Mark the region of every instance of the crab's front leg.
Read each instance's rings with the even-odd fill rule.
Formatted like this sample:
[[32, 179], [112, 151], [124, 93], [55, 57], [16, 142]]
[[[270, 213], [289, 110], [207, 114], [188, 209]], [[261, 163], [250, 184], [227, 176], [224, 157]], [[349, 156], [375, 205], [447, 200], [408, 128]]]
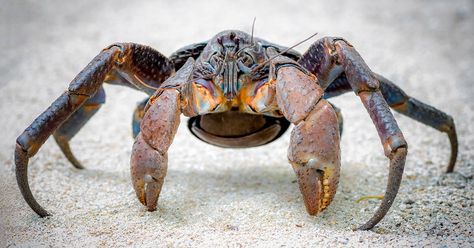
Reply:
[[162, 188], [167, 171], [167, 152], [173, 140], [180, 122], [180, 115], [183, 109], [189, 106], [187, 98], [190, 94], [182, 93], [184, 85], [188, 84], [189, 79], [194, 67], [194, 61], [191, 57], [181, 68], [176, 74], [166, 80], [163, 85], [148, 101], [144, 111], [145, 113], [141, 122], [140, 132], [137, 136], [132, 150], [131, 161], [131, 169], [132, 183], [139, 201], [146, 206], [149, 211], [154, 211]]
[[180, 93], [174, 89], [165, 90], [160, 96], [150, 102], [150, 106], [147, 110], [141, 125], [141, 131], [138, 135], [133, 146], [131, 161], [131, 168], [132, 182], [138, 198], [141, 203], [146, 206], [149, 211], [155, 211], [157, 202], [164, 180], [167, 170], [167, 151], [172, 142], [173, 138], [176, 133], [180, 120]]
[[332, 106], [325, 100], [321, 98], [323, 91], [317, 84], [315, 78], [296, 67], [289, 66], [278, 69], [276, 84], [276, 90], [277, 102], [285, 117], [296, 125], [291, 134], [290, 146], [288, 152], [288, 158], [296, 174], [307, 211], [310, 215], [315, 215], [328, 207], [335, 194], [339, 180], [340, 160], [339, 134], [337, 116]]
[[389, 175], [385, 195], [379, 207], [371, 219], [357, 229], [366, 230], [373, 228], [376, 224], [382, 220], [390, 208], [398, 192], [402, 178], [407, 152], [407, 144], [399, 127], [391, 112], [389, 107], [380, 90], [380, 84], [373, 72], [371, 71], [358, 52], [346, 41], [340, 38], [332, 38], [328, 37], [320, 40], [313, 44], [300, 62], [304, 68], [308, 69], [317, 75], [319, 83], [322, 87], [326, 87], [343, 73], [344, 73], [351, 88], [360, 98], [363, 104], [367, 110], [376, 128], [383, 146], [385, 154], [390, 159]]

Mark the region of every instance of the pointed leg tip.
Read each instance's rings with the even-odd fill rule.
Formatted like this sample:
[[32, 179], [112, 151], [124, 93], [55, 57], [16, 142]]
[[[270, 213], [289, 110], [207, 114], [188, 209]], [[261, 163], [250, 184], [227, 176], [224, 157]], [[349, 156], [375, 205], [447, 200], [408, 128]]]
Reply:
[[451, 151], [450, 160], [447, 168], [446, 173], [450, 173], [453, 172], [457, 160], [458, 152], [458, 142], [456, 128], [455, 130], [454, 123], [451, 129], [450, 128], [447, 134], [449, 138], [451, 146]]
[[447, 173], [452, 173], [454, 170], [456, 164], [457, 158], [457, 151], [453, 152], [452, 153], [450, 159], [450, 161], [447, 167], [446, 172]]
[[54, 134], [55, 135], [53, 135], [56, 141], [56, 142], [65, 156], [68, 160], [75, 168], [81, 170], [86, 168], [82, 165], [82, 164], [75, 156], [74, 154], [73, 154], [68, 141], [65, 137]]
[[46, 218], [52, 216], [52, 214], [49, 214], [51, 213], [45, 211], [44, 213], [36, 213], [38, 214], [40, 218]]
[[74, 167], [79, 170], [83, 170], [87, 168], [85, 167], [81, 164], [81, 163], [77, 161], [78, 162], [74, 162], [70, 160], [69, 160]]
[[156, 206], [152, 207], [147, 207], [147, 211], [149, 212], [153, 212], [156, 211], [157, 207], [156, 209]]
[[354, 231], [368, 231], [372, 229], [373, 228], [365, 225], [367, 224], [365, 224], [360, 226], [356, 228], [351, 229]]

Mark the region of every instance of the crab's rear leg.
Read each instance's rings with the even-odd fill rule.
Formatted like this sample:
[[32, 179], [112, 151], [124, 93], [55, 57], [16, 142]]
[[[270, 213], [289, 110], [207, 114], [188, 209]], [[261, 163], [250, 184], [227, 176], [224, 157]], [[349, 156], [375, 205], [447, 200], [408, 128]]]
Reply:
[[158, 52], [148, 47], [131, 43], [119, 43], [108, 47], [96, 56], [76, 77], [70, 84], [68, 90], [53, 102], [51, 106], [35, 119], [31, 125], [18, 137], [15, 152], [16, 175], [18, 184], [21, 192], [26, 201], [35, 212], [42, 217], [49, 215], [37, 202], [34, 198], [29, 187], [27, 174], [28, 162], [29, 158], [35, 155], [47, 138], [62, 125], [68, 125], [75, 130], [61, 129], [56, 133], [62, 150], [70, 152], [67, 135], [72, 137], [96, 110], [92, 110], [83, 114], [79, 113], [75, 115], [78, 119], [77, 121], [66, 121], [79, 109], [83, 106], [85, 111], [88, 103], [99, 103], [101, 99], [94, 99], [101, 88], [103, 82], [115, 73], [120, 73], [131, 80], [120, 80], [119, 83], [145, 91], [154, 91], [153, 83], [164, 81], [174, 70], [170, 61]]

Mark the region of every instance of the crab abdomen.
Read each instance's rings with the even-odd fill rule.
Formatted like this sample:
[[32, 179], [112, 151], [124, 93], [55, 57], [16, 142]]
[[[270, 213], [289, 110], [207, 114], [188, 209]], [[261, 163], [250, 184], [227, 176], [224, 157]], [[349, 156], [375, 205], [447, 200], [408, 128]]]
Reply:
[[285, 118], [272, 117], [268, 116], [251, 114], [234, 111], [216, 113], [202, 115], [190, 118], [188, 122], [188, 127], [192, 134], [201, 140], [205, 142], [216, 146], [228, 148], [245, 148], [259, 146], [267, 144], [279, 138], [288, 128], [290, 124]]

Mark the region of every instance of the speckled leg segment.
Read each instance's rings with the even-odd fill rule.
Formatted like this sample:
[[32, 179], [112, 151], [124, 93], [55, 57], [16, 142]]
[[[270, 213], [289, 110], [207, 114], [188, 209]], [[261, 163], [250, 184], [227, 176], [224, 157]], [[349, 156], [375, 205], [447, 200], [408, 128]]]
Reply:
[[21, 192], [26, 201], [35, 212], [42, 217], [49, 215], [35, 200], [29, 187], [27, 175], [28, 161], [30, 157], [34, 156], [49, 136], [57, 130], [56, 135], [58, 143], [70, 161], [77, 166], [77, 162], [70, 151], [67, 141], [79, 130], [98, 108], [89, 106], [102, 102], [101, 95], [102, 82], [117, 83], [148, 92], [154, 92], [154, 88], [172, 74], [174, 70], [172, 63], [165, 57], [158, 52], [148, 47], [131, 43], [118, 43], [108, 47], [101, 52], [76, 76], [70, 84], [68, 90], [52, 103], [52, 105], [39, 116], [33, 122], [17, 139], [15, 158], [17, 181]]

